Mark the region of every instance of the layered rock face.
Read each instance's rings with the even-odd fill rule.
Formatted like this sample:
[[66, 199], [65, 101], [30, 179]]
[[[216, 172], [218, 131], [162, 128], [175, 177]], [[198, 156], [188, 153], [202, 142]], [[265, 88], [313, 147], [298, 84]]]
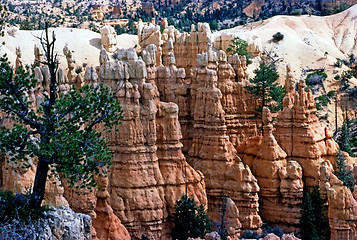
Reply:
[[[179, 118], [182, 129], [184, 152], [190, 157], [190, 163], [194, 168], [202, 171], [205, 177], [209, 206], [208, 211], [212, 219], [218, 219], [217, 209], [221, 206], [223, 196], [229, 196], [239, 208], [239, 219], [244, 228], [259, 228], [261, 221], [258, 212], [257, 193], [259, 189], [256, 180], [247, 166], [243, 164], [237, 155], [234, 146], [240, 144], [244, 138], [257, 135], [255, 120], [250, 119], [254, 112], [255, 101], [246, 93], [244, 88], [246, 81], [246, 59], [235, 54], [228, 59], [223, 51], [217, 52], [211, 48], [210, 32], [209, 27], [200, 23], [197, 30], [193, 27], [190, 33], [179, 34], [171, 27], [166, 28], [161, 38], [162, 42], [157, 41], [155, 46], [147, 45], [148, 41], [140, 36], [151, 36], [147, 39], [159, 38], [159, 32], [153, 27], [143, 28], [139, 36], [142, 40], [141, 47], [146, 48], [143, 55], [144, 59], [149, 49], [162, 49], [162, 66], [157, 67], [156, 81], [161, 101], [174, 101], [179, 107]], [[154, 67], [149, 67], [150, 79], [155, 76], [153, 72]]]
[[328, 197], [329, 209], [328, 207], [329, 224], [331, 228], [331, 239], [336, 240], [345, 239], [352, 240], [356, 239], [357, 233], [356, 225], [357, 221], [357, 202], [349, 189], [341, 184], [342, 185], [336, 185], [331, 188], [328, 193]]
[[[219, 52], [212, 47], [211, 33], [208, 24], [200, 23], [197, 27], [197, 31], [193, 25], [190, 33], [180, 33], [171, 26], [167, 26], [161, 37], [161, 41], [156, 41], [156, 49], [162, 49], [163, 54], [161, 64], [165, 66], [158, 69], [158, 85], [161, 95], [161, 99], [168, 101], [173, 101], [179, 105], [179, 119], [181, 124], [183, 137], [182, 140], [184, 146], [183, 150], [186, 155], [192, 142], [192, 134], [190, 133], [193, 125], [193, 100], [191, 92], [195, 91], [195, 85], [191, 84], [195, 67], [198, 65], [197, 54], [207, 52], [206, 55], [208, 68], [217, 71], [218, 79], [218, 87], [223, 94], [222, 105], [225, 112], [225, 116], [228, 134], [231, 142], [235, 146], [241, 143], [243, 139], [257, 135], [256, 122], [251, 118], [254, 114], [255, 100], [245, 91], [246, 79], [247, 75], [246, 70], [246, 58], [236, 55], [230, 56], [228, 59], [223, 51]], [[141, 35], [148, 35], [153, 32], [154, 27], [143, 28]], [[147, 46], [147, 41], [141, 41], [142, 48]], [[184, 76], [181, 67], [185, 70], [186, 75]], [[174, 69], [173, 65], [177, 66], [178, 72]], [[157, 31], [155, 37], [159, 38], [159, 34]]]
[[[142, 59], [138, 57], [134, 49], [116, 49], [113, 61], [104, 47], [100, 54], [100, 66], [87, 68], [84, 75], [74, 73], [75, 62], [69, 49], [65, 48], [63, 52], [67, 59], [68, 69], [59, 69], [57, 73], [60, 93], [64, 93], [73, 87], [81, 87], [84, 83], [96, 85], [103, 82], [115, 91], [123, 109], [123, 122], [107, 134], [108, 143], [114, 155], [108, 179], [97, 177], [101, 189], [92, 193], [84, 192], [86, 196], [76, 196], [79, 192], [70, 188], [64, 182], [64, 190], [56, 186], [48, 186], [50, 201], [59, 204], [63, 193], [72, 209], [90, 215], [93, 219], [93, 239], [141, 239], [142, 233], [152, 239], [169, 239], [169, 232], [172, 226], [172, 214], [175, 208], [175, 201], [185, 194], [208, 207], [208, 212], [212, 221], [221, 220], [224, 208], [226, 222], [232, 236], [236, 236], [240, 229], [259, 228], [263, 220], [297, 229], [299, 222], [303, 188], [310, 190], [318, 183], [324, 198], [328, 200], [330, 224], [334, 239], [352, 239], [356, 234], [355, 200], [351, 192], [341, 184], [331, 172], [330, 162], [334, 163], [337, 147], [329, 130], [318, 121], [312, 93], [304, 90], [304, 81], [300, 82], [296, 91], [291, 72], [287, 66], [286, 86], [287, 94], [283, 102], [284, 109], [278, 114], [275, 129], [272, 124], [272, 116], [268, 109], [264, 109], [262, 136], [258, 136], [257, 123], [253, 118], [256, 102], [244, 88], [247, 84], [246, 59], [238, 55], [226, 56], [225, 52], [216, 50], [212, 45], [209, 28], [206, 24], [199, 24], [197, 31], [193, 27], [190, 33], [180, 33], [172, 27], [167, 26], [163, 33], [154, 25], [139, 25], [139, 36], [142, 52]], [[32, 184], [28, 179], [33, 177], [33, 169], [25, 173], [19, 169], [5, 170], [8, 163], [2, 162], [2, 188], [23, 191]], [[28, 94], [37, 106], [42, 100], [38, 93], [41, 88], [48, 88], [49, 69], [41, 66], [34, 69], [35, 75], [43, 84]], [[259, 40], [254, 38], [249, 50], [259, 56]], [[18, 180], [6, 180], [10, 175], [18, 175]], [[36, 57], [37, 61], [42, 57], [39, 52]], [[221, 45], [228, 43], [222, 40]]]
[[331, 231], [331, 240], [337, 240], [348, 239], [352, 240], [356, 239], [357, 233], [356, 222], [357, 224], [357, 212], [356, 189], [356, 184], [353, 194], [333, 173], [333, 166], [329, 161], [325, 161], [322, 165], [320, 169], [321, 174], [320, 177], [320, 186], [322, 198], [328, 202], [328, 212], [329, 224]]
[[[249, 118], [254, 114], [253, 105], [248, 107], [244, 98], [248, 96], [244, 88], [246, 73], [245, 59], [235, 55], [228, 59], [223, 51], [215, 52], [210, 43], [210, 28], [204, 24], [199, 24], [197, 33], [193, 27], [190, 34], [179, 34], [171, 27], [167, 27], [162, 36], [163, 66], [157, 67], [156, 81], [161, 101], [174, 101], [179, 107], [179, 118], [183, 137], [182, 141], [184, 145], [183, 152], [189, 156], [189, 162], [194, 168], [204, 172], [209, 205], [208, 211], [212, 219], [218, 219], [217, 210], [221, 204], [223, 196], [229, 196], [239, 208], [239, 219], [244, 228], [256, 228], [260, 226], [261, 221], [258, 215], [257, 193], [259, 189], [256, 180], [247, 166], [243, 164], [237, 155], [234, 146], [238, 144], [247, 136], [252, 136], [256, 135], [255, 121]], [[143, 53], [144, 59], [150, 49], [159, 49], [156, 45], [148, 45]], [[152, 71], [155, 67], [149, 67], [150, 75], [155, 76]], [[140, 35], [145, 35], [145, 30]], [[254, 104], [253, 100], [247, 101]]]
[[[179, 119], [182, 127], [182, 131], [185, 135], [183, 143], [187, 144], [185, 149], [188, 154], [190, 164], [196, 169], [202, 171], [205, 176], [206, 188], [208, 199], [208, 213], [213, 220], [219, 220], [217, 212], [221, 205], [224, 196], [231, 198], [239, 209], [239, 219], [244, 228], [256, 228], [260, 226], [261, 222], [258, 212], [257, 192], [259, 191], [256, 180], [247, 166], [243, 164], [239, 158], [227, 132], [226, 117], [225, 111], [236, 114], [235, 104], [238, 97], [232, 95], [243, 88], [239, 83], [234, 82], [235, 72], [233, 68], [227, 61], [225, 54], [221, 51], [221, 65], [217, 65], [218, 55], [208, 46], [209, 52], [197, 55], [197, 68], [192, 69], [192, 73], [189, 77], [185, 76], [185, 68], [177, 68], [174, 53], [171, 52], [168, 60], [169, 66], [162, 66], [157, 68], [158, 75], [157, 84], [161, 100], [168, 101], [174, 101], [180, 108]], [[238, 135], [236, 130], [231, 136]], [[230, 118], [227, 122], [232, 123]], [[231, 123], [230, 129], [234, 128]], [[220, 89], [224, 91], [223, 95]], [[219, 74], [217, 77], [217, 69]]]
[[299, 227], [300, 209], [304, 186], [307, 191], [311, 191], [315, 185], [324, 185], [325, 180], [321, 180], [320, 169], [323, 163], [328, 162], [334, 163], [338, 148], [337, 144], [333, 141], [331, 132], [318, 121], [315, 104], [311, 91], [304, 92], [305, 84], [303, 80], [298, 83], [298, 92], [295, 92], [295, 87], [289, 66], [287, 66], [286, 85], [287, 93], [283, 101], [283, 110], [278, 113], [275, 133], [271, 122], [272, 118], [268, 109], [264, 109], [263, 116], [263, 136], [248, 139], [240, 145], [237, 149], [244, 162], [250, 166], [255, 177], [257, 177], [258, 183], [261, 189], [259, 193], [260, 207], [260, 212], [263, 219], [271, 222], [282, 223], [286, 226], [295, 227]]
[[[176, 104], [160, 102], [155, 82], [147, 79], [147, 70], [144, 61], [138, 59], [134, 49], [117, 51], [118, 61], [111, 63], [104, 49], [101, 54], [102, 64], [99, 69], [99, 76], [101, 81], [117, 90], [117, 95], [122, 105], [124, 118], [121, 125], [117, 126], [118, 132], [114, 131], [108, 136], [109, 144], [113, 152], [114, 156], [112, 161], [114, 164], [110, 171], [109, 180], [109, 191], [111, 204], [114, 211], [128, 230], [133, 239], [140, 239], [142, 234], [155, 239], [165, 239], [169, 237], [169, 219], [173, 213], [175, 203], [186, 191], [187, 184], [187, 195], [194, 198], [197, 202], [206, 204], [205, 186], [203, 180], [203, 175], [195, 170], [187, 164], [181, 151], [182, 145], [179, 140], [181, 136], [180, 126], [178, 122], [178, 108]], [[146, 61], [155, 62], [155, 52], [149, 50]], [[155, 69], [151, 69], [151, 74], [155, 74]]]
[[260, 189], [259, 193], [260, 211], [260, 216], [265, 220], [272, 223], [279, 223], [288, 226], [299, 227], [300, 205], [302, 201], [303, 192], [302, 169], [298, 162], [291, 160], [287, 160], [287, 154], [278, 144], [273, 134], [272, 116], [268, 108], [263, 107], [263, 136], [249, 139], [242, 144], [237, 149], [244, 161], [250, 166], [255, 177], [257, 178]]
[[[296, 92], [291, 88], [287, 87], [287, 89], [291, 89], [284, 98], [283, 103], [283, 110], [278, 114], [276, 128], [275, 136], [280, 146], [287, 154], [288, 158], [298, 162], [302, 166], [305, 186], [310, 190], [317, 184], [320, 176], [320, 166], [325, 160], [329, 160], [333, 163], [337, 153], [338, 147], [332, 138], [332, 134], [330, 130], [323, 126], [319, 121], [316, 115], [316, 111], [315, 102], [311, 90], [305, 91], [305, 84], [304, 80], [300, 80], [298, 87], [298, 91]], [[287, 78], [287, 86], [292, 85], [288, 83], [291, 79]]]
[[120, 219], [113, 213], [113, 209], [110, 205], [109, 200], [110, 196], [107, 190], [108, 184], [108, 178], [103, 176], [98, 176], [96, 181], [100, 189], [98, 189], [96, 194], [97, 200], [95, 211], [96, 215], [93, 221], [93, 226], [95, 230], [95, 236], [99, 239], [114, 239], [129, 240], [131, 239], [129, 234], [125, 227], [122, 225]]
[[257, 193], [259, 190], [257, 183], [248, 166], [244, 165], [236, 153], [236, 151], [227, 134], [227, 127], [225, 124], [224, 111], [221, 103], [222, 95], [221, 91], [217, 87], [217, 72], [208, 68], [207, 66], [201, 64], [201, 67], [196, 69], [192, 81], [194, 92], [191, 92], [193, 109], [193, 125], [192, 146], [189, 152], [190, 162], [194, 168], [202, 171], [205, 176], [206, 188], [209, 204], [208, 212], [213, 219], [216, 214], [217, 208], [225, 195], [230, 197], [236, 204], [240, 212], [240, 218], [243, 228], [256, 228], [260, 226], [261, 222], [258, 212], [258, 198]]

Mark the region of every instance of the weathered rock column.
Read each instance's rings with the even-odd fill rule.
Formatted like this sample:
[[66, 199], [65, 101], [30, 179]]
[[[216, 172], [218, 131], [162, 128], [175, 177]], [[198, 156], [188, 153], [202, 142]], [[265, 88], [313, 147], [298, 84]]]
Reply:
[[221, 91], [217, 87], [217, 72], [206, 68], [208, 58], [203, 54], [198, 56], [199, 68], [195, 69], [191, 90], [195, 90], [191, 92], [193, 101], [192, 112], [194, 120], [193, 139], [192, 147], [189, 153], [191, 165], [196, 169], [202, 171], [205, 177], [208, 201], [208, 212], [212, 220], [216, 220], [219, 218], [218, 213], [223, 197], [226, 196], [232, 199], [239, 210], [239, 219], [242, 224], [243, 228], [260, 228], [261, 220], [258, 214], [258, 194], [259, 189], [257, 181], [251, 172], [248, 166], [244, 165], [236, 153], [235, 149], [226, 133], [227, 129], [225, 122], [223, 107], [221, 103], [222, 95]]

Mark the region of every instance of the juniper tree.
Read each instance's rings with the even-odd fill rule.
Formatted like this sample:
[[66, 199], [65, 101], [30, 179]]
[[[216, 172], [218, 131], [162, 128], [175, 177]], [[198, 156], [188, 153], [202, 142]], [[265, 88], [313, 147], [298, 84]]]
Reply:
[[218, 230], [217, 231], [220, 236], [221, 240], [226, 240], [229, 235], [228, 232], [226, 225], [227, 224], [225, 219], [226, 215], [227, 205], [228, 198], [225, 196], [222, 197], [222, 202], [221, 211], [219, 214], [220, 222], [216, 222]]
[[302, 239], [311, 240], [320, 240], [329, 239], [329, 227], [327, 215], [327, 211], [324, 210], [323, 201], [321, 197], [318, 185], [316, 185], [311, 193], [304, 192], [302, 205], [301, 206], [301, 212], [300, 223]]
[[[72, 186], [76, 184], [81, 187], [91, 188], [96, 186], [94, 176], [98, 174], [106, 173], [106, 169], [110, 166], [111, 154], [109, 149], [106, 145], [105, 138], [101, 133], [112, 126], [120, 123], [122, 111], [119, 103], [110, 89], [102, 85], [94, 86], [87, 85], [77, 90], [71, 90], [64, 94], [59, 95], [56, 75], [58, 63], [54, 49], [56, 39], [54, 33], [51, 38], [46, 25], [45, 35], [41, 42], [44, 47], [45, 59], [43, 63], [49, 67], [50, 76], [49, 89], [43, 88], [43, 91], [39, 93], [43, 101], [38, 107], [33, 108], [33, 103], [27, 94], [40, 83], [25, 69], [21, 68], [14, 70], [10, 65], [6, 56], [0, 58], [0, 113], [11, 119], [12, 127], [1, 127], [0, 132], [0, 150], [2, 154], [7, 154], [10, 160], [24, 167], [28, 167], [31, 159], [37, 159], [37, 167], [31, 197], [31, 207], [36, 208], [40, 207], [44, 197], [46, 180], [49, 174], [59, 174], [69, 180]], [[100, 131], [96, 128], [97, 124], [102, 124]]]

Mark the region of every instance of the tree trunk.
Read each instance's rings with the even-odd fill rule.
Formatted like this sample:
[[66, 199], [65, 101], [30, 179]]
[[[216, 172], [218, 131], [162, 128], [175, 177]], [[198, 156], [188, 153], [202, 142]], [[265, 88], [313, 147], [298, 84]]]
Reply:
[[44, 199], [45, 189], [46, 182], [49, 168], [49, 164], [43, 161], [39, 161], [37, 166], [36, 173], [31, 200], [30, 204], [32, 208], [37, 208], [41, 207], [42, 200]]

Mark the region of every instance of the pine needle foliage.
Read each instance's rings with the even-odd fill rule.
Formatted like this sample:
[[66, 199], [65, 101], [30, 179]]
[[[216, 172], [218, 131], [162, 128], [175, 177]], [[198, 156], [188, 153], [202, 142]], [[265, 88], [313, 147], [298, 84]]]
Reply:
[[268, 65], [264, 63], [261, 63], [259, 68], [254, 71], [255, 77], [249, 80], [249, 84], [246, 88], [253, 96], [258, 102], [258, 106], [255, 109], [256, 113], [255, 117], [261, 118], [263, 109], [263, 107], [268, 107], [271, 112], [276, 112], [282, 109], [282, 101], [286, 93], [285, 86], [280, 86], [277, 82], [279, 76], [274, 65]]
[[321, 197], [320, 191], [318, 185], [316, 185], [311, 193], [307, 192], [304, 192], [302, 205], [301, 206], [301, 216], [300, 220], [301, 234], [301, 238], [305, 240], [328, 240], [330, 232], [327, 214], [327, 209], [324, 209], [324, 203]]
[[337, 137], [336, 142], [338, 143], [340, 150], [346, 152], [351, 156], [353, 156], [352, 148], [351, 143], [351, 139], [350, 137], [348, 124], [345, 122], [344, 122], [339, 132], [339, 134]]
[[[46, 62], [42, 63], [49, 67], [50, 77], [49, 89], [39, 87], [42, 83], [38, 83], [34, 76], [29, 73], [28, 69], [19, 68], [15, 70], [11, 66], [6, 56], [0, 58], [0, 113], [14, 124], [10, 126], [4, 126], [0, 128], [0, 154], [8, 156], [10, 161], [25, 169], [33, 164], [32, 158], [38, 161], [30, 205], [34, 208], [40, 208], [44, 195], [47, 176], [62, 174], [69, 181], [72, 186], [91, 189], [96, 186], [95, 175], [105, 174], [111, 163], [111, 153], [106, 144], [106, 140], [103, 133], [121, 122], [122, 111], [113, 91], [101, 84], [97, 86], [86, 85], [78, 90], [74, 89], [60, 95], [56, 75], [58, 64], [54, 50], [55, 36], [50, 40], [47, 26], [45, 32], [46, 39], [42, 42], [45, 47]], [[33, 99], [29, 97], [29, 93], [35, 88], [39, 91], [38, 98], [43, 100], [40, 104], [35, 104]], [[98, 124], [102, 125], [98, 128]]]
[[337, 156], [337, 160], [336, 163], [334, 167], [335, 167], [334, 173], [338, 178], [340, 180], [343, 182], [344, 186], [348, 187], [353, 193], [354, 189], [354, 185], [355, 183], [352, 170], [349, 169], [347, 165], [346, 160], [340, 150]]
[[185, 195], [183, 195], [180, 200], [176, 201], [176, 208], [174, 214], [173, 212], [175, 226], [171, 229], [171, 235], [173, 240], [185, 240], [191, 237], [193, 238], [204, 237], [206, 233], [210, 232], [211, 228], [211, 224], [208, 216], [205, 210], [203, 205], [197, 206], [194, 200], [190, 198]]
[[301, 231], [302, 237], [302, 239], [307, 240], [320, 240], [316, 226], [316, 219], [312, 201], [309, 193], [308, 192], [304, 192], [303, 200], [301, 208], [301, 215], [300, 224], [302, 232]]
[[235, 38], [231, 40], [231, 44], [229, 46], [226, 50], [229, 55], [237, 54], [240, 56], [244, 56], [246, 57], [247, 65], [251, 64], [253, 62], [250, 60], [252, 56], [248, 51], [248, 43], [244, 40], [238, 37], [235, 37]]

